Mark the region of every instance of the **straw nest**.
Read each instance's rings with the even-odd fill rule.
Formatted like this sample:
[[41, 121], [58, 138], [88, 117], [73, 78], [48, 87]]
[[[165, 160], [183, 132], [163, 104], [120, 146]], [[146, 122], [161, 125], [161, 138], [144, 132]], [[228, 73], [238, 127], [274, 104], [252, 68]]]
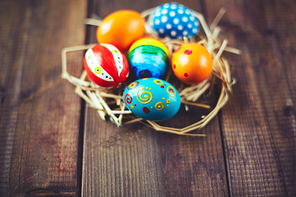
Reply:
[[[181, 102], [186, 106], [196, 106], [211, 109], [208, 114], [204, 115], [196, 122], [183, 128], [177, 128], [162, 126], [154, 121], [144, 120], [135, 116], [128, 121], [123, 121], [123, 117], [131, 117], [131, 112], [126, 108], [121, 95], [123, 90], [122, 88], [111, 91], [104, 91], [98, 88], [93, 82], [88, 79], [85, 71], [83, 70], [81, 75], [79, 78], [70, 75], [67, 71], [67, 60], [66, 54], [69, 52], [85, 50], [91, 48], [97, 44], [84, 45], [64, 48], [62, 51], [62, 78], [66, 79], [71, 83], [76, 86], [75, 91], [80, 97], [84, 99], [89, 106], [97, 110], [98, 113], [102, 120], [106, 120], [106, 117], [110, 117], [110, 121], [116, 124], [118, 127], [127, 124], [131, 124], [140, 121], [153, 128], [157, 131], [166, 132], [181, 135], [206, 136], [203, 134], [190, 133], [202, 128], [209, 123], [211, 119], [216, 116], [219, 111], [227, 102], [232, 91], [231, 87], [236, 81], [232, 79], [228, 61], [220, 56], [225, 51], [237, 54], [240, 54], [240, 50], [227, 46], [227, 40], [220, 41], [218, 38], [220, 28], [216, 26], [224, 14], [226, 10], [222, 7], [209, 28], [202, 14], [194, 12], [195, 16], [199, 19], [200, 24], [204, 31], [204, 35], [199, 37], [199, 40], [190, 40], [190, 42], [196, 42], [203, 45], [210, 53], [213, 59], [213, 68], [211, 77], [210, 77], [201, 83], [196, 85], [187, 86], [180, 83], [179, 91], [181, 98]], [[203, 104], [197, 103], [198, 99], [209, 89], [213, 86], [214, 83], [219, 83], [220, 90], [220, 94], [215, 106], [211, 106]], [[183, 41], [171, 40], [167, 38], [161, 40], [168, 48], [171, 56], [174, 50], [183, 44], [189, 42], [185, 37]], [[86, 24], [99, 26], [102, 20], [94, 19], [86, 19]], [[146, 18], [153, 12], [154, 8], [142, 12], [141, 15]], [[146, 34], [153, 34], [150, 26], [146, 23]], [[171, 71], [169, 71], [165, 80], [170, 82], [171, 78]]]

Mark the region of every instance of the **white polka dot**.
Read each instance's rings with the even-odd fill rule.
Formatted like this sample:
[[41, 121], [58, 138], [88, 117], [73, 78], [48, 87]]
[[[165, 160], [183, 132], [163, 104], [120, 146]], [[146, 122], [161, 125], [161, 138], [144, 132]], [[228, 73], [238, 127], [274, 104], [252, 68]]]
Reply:
[[155, 23], [157, 26], [160, 22], [160, 20], [158, 19], [157, 20], [156, 18]]
[[164, 30], [163, 29], [159, 29], [159, 31], [162, 35], [164, 32]]
[[157, 17], [158, 17], [162, 14], [160, 12], [156, 12], [155, 15]]
[[194, 21], [194, 16], [190, 16], [190, 20], [193, 21]]
[[197, 33], [198, 30], [195, 28], [191, 31], [194, 33]]
[[177, 7], [177, 5], [175, 4], [171, 4], [171, 9], [176, 9]]
[[164, 9], [160, 12], [163, 14], [167, 14], [168, 12], [168, 10], [166, 9]]
[[185, 13], [184, 12], [183, 9], [178, 9], [178, 13], [181, 14]]
[[177, 14], [173, 11], [172, 11], [168, 14], [172, 17], [173, 17]]
[[151, 16], [149, 21], [151, 25], [152, 24], [154, 23], [153, 18], [154, 20], [154, 15], [153, 17]]
[[188, 24], [188, 28], [192, 28], [192, 24]]
[[184, 16], [182, 19], [183, 22], [187, 22], [188, 20], [188, 18]]
[[189, 15], [190, 14], [190, 10], [188, 9], [184, 12]]
[[159, 7], [158, 7], [154, 10], [155, 14], [156, 12], [160, 12], [161, 8]]
[[171, 35], [174, 36], [176, 36], [176, 31], [171, 31]]
[[174, 24], [178, 24], [179, 23], [179, 19], [177, 18], [176, 17], [173, 21]]
[[163, 6], [164, 8], [168, 8], [169, 6], [168, 2], [167, 4], [166, 2]]
[[161, 18], [161, 22], [165, 23], [166, 22], [167, 22], [168, 17], [166, 16], [162, 16]]
[[178, 30], [182, 30], [183, 28], [183, 26], [182, 25], [178, 25]]
[[196, 26], [198, 26], [198, 22], [197, 21], [193, 24]]
[[172, 27], [172, 25], [170, 24], [166, 24], [166, 28], [169, 29], [173, 28]]
[[183, 35], [185, 36], [189, 33], [187, 31], [183, 31]]

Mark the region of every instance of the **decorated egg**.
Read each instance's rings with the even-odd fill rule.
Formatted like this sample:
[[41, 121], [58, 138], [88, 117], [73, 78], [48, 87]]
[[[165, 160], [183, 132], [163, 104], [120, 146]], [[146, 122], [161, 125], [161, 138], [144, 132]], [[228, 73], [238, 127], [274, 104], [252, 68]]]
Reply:
[[129, 50], [128, 55], [128, 59], [130, 63], [130, 70], [132, 74], [136, 79], [143, 78], [153, 77], [157, 78], [161, 78], [165, 74], [168, 61], [169, 52], [166, 46], [161, 42], [155, 39], [151, 38], [142, 38], [133, 43]]
[[156, 78], [144, 78], [135, 81], [130, 84], [126, 87], [124, 91], [123, 98], [125, 104], [128, 108], [130, 110], [136, 115], [144, 119], [156, 121], [168, 119], [174, 116], [178, 111], [180, 107], [181, 103], [180, 96], [177, 90], [169, 83], [163, 80]]
[[106, 43], [111, 44], [115, 46], [121, 50], [127, 50], [133, 42], [142, 37], [144, 33], [145, 29], [145, 21], [139, 13], [135, 11], [131, 10], [121, 10], [114, 12], [105, 17], [100, 25], [97, 30], [97, 39], [99, 43]]
[[184, 37], [192, 37], [198, 33], [199, 29], [199, 21], [195, 16], [192, 10], [180, 4], [174, 3], [166, 3], [157, 7], [153, 12], [150, 17], [149, 23], [152, 28], [158, 35], [159, 37], [163, 38], [168, 36], [172, 39], [181, 39]]
[[107, 89], [113, 89], [120, 86], [127, 78], [129, 74], [129, 69], [128, 62], [124, 54], [114, 46], [109, 44], [99, 44], [87, 50], [84, 59], [84, 68], [89, 78], [96, 84], [100, 87]]
[[211, 56], [207, 49], [202, 46], [198, 44], [193, 43], [189, 43], [183, 45], [173, 53], [172, 58], [171, 65], [172, 63], [172, 69], [177, 78], [183, 82], [189, 84], [197, 84], [203, 81], [209, 77], [211, 73], [213, 61]]

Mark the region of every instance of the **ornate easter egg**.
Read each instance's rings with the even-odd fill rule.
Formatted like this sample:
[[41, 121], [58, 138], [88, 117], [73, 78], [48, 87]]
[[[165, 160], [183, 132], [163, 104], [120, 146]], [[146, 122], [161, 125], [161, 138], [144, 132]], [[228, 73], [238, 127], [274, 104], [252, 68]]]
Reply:
[[106, 43], [111, 44], [115, 46], [121, 50], [125, 50], [129, 48], [132, 43], [143, 36], [145, 29], [145, 21], [143, 17], [138, 12], [131, 10], [121, 10], [114, 12], [105, 17], [100, 25], [97, 30], [97, 39], [99, 43]]
[[168, 61], [169, 52], [166, 46], [161, 42], [155, 39], [151, 38], [142, 38], [133, 43], [129, 50], [128, 55], [128, 59], [130, 63], [130, 69], [132, 74], [136, 79], [143, 78], [153, 77], [157, 78], [161, 78], [165, 74]]
[[178, 111], [180, 107], [181, 103], [180, 95], [176, 89], [169, 83], [163, 80], [156, 78], [143, 78], [145, 79], [140, 79], [133, 82], [126, 87], [124, 91], [123, 98], [125, 104], [128, 108], [130, 110], [136, 115], [144, 119], [156, 121], [168, 119], [174, 116]]
[[99, 44], [87, 50], [84, 59], [84, 68], [87, 73], [88, 77], [96, 84], [100, 87], [107, 89], [113, 89], [120, 86], [127, 78], [129, 74], [129, 67], [128, 62], [126, 58], [123, 53], [114, 46], [109, 44]]
[[195, 16], [192, 10], [180, 4], [174, 3], [166, 3], [157, 7], [153, 12], [150, 17], [150, 25], [155, 32], [157, 32], [159, 37], [163, 38], [168, 36], [172, 39], [181, 39], [184, 37], [192, 37], [198, 33], [199, 29], [199, 21]]
[[172, 58], [171, 65], [172, 63], [172, 69], [174, 73], [177, 77], [179, 79], [183, 82], [189, 84], [197, 84], [208, 78], [211, 74], [213, 61], [211, 56], [207, 49], [202, 46], [198, 44], [192, 43], [188, 43], [190, 44], [185, 44], [183, 45], [173, 53]]

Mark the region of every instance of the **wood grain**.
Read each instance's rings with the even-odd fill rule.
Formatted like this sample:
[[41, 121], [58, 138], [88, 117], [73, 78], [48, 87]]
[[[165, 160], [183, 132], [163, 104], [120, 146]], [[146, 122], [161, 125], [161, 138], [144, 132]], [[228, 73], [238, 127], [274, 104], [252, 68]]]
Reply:
[[[115, 10], [126, 9], [141, 11], [170, 1], [142, 0], [137, 1], [125, 0], [92, 0], [88, 2], [81, 0], [74, 1], [58, 0], [31, 0], [17, 1], [1, 0], [0, 5], [0, 191], [0, 196], [79, 196], [82, 182], [81, 195], [88, 196], [296, 196], [296, 139], [295, 135], [296, 71], [295, 63], [296, 2], [291, 0], [262, 0], [254, 1], [238, 0], [177, 1], [202, 13], [210, 25], [221, 7], [227, 7], [227, 12], [219, 24], [222, 31], [219, 37], [228, 39], [230, 45], [242, 50], [242, 55], [223, 54], [231, 63], [234, 76], [237, 80], [231, 99], [218, 116], [213, 119], [206, 127], [198, 132], [207, 134], [205, 138], [174, 135], [155, 131], [142, 123], [129, 124], [118, 128], [109, 121], [102, 121], [95, 110], [84, 105], [74, 91], [74, 86], [60, 78], [61, 70], [60, 50], [64, 47], [96, 42], [95, 34], [96, 28], [88, 25], [86, 31], [83, 22], [85, 17], [104, 17]], [[172, 119], [162, 122], [162, 124], [181, 127], [194, 121], [208, 111], [190, 107], [190, 112], [185, 112], [183, 105], [180, 112]], [[83, 52], [69, 53], [68, 59], [69, 73], [78, 77], [82, 69]], [[83, 151], [82, 180], [79, 173], [80, 158], [78, 158], [78, 151]], [[204, 101], [212, 105], [217, 96], [213, 95]], [[79, 147], [79, 137], [84, 131], [83, 147]]]
[[[82, 196], [198, 196], [228, 196], [228, 191], [221, 138], [218, 119], [217, 117], [205, 128], [199, 132], [206, 133], [207, 137], [203, 138], [172, 135], [155, 131], [145, 125], [138, 123], [131, 125], [118, 128], [109, 121], [103, 122], [94, 109], [88, 108], [86, 110], [83, 160], [82, 189]], [[140, 12], [146, 9], [157, 6], [167, 1], [132, 1], [128, 0], [120, 1], [101, 1], [91, 1], [92, 9], [95, 13], [89, 13], [90, 16], [97, 16], [103, 17], [116, 10], [123, 9], [132, 9]], [[181, 126], [197, 120], [205, 111], [202, 112], [197, 109], [193, 109], [189, 112], [185, 112], [183, 106], [180, 113], [175, 117], [163, 123], [173, 126]], [[201, 5], [199, 1], [179, 2], [201, 12]], [[96, 42], [95, 38], [94, 29], [90, 28], [88, 33], [90, 42]]]
[[[51, 195], [76, 195], [77, 188], [77, 157], [80, 111], [80, 99], [74, 93], [74, 87], [65, 81], [61, 79], [61, 48], [85, 43], [85, 33], [83, 21], [86, 15], [86, 1], [60, 1], [56, 0], [42, 1], [0, 1], [0, 71], [0, 164], [1, 173], [0, 184], [0, 196]], [[82, 52], [69, 56], [70, 72], [77, 75], [82, 71]]]
[[222, 28], [229, 31], [234, 36], [229, 41], [242, 50], [242, 55], [238, 57], [230, 56], [235, 66], [233, 76], [237, 77], [237, 83], [234, 87], [233, 96], [226, 107], [222, 109], [221, 121], [229, 181], [230, 191], [230, 196], [296, 196], [295, 163], [296, 158], [295, 149], [296, 140], [295, 135], [295, 110], [294, 106], [295, 100], [295, 69], [294, 46], [295, 39], [293, 33], [295, 29], [295, 12], [296, 4], [292, 1], [222, 1], [218, 3], [207, 4], [209, 14], [223, 5], [227, 7], [227, 13], [221, 24]]

